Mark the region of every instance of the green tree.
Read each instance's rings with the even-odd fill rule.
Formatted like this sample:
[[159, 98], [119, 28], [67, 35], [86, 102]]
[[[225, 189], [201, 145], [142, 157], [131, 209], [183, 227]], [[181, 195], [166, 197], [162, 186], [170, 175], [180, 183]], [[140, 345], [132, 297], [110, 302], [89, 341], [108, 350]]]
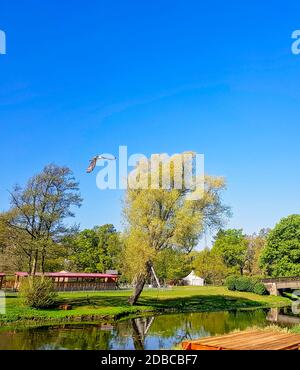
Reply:
[[[169, 248], [190, 251], [196, 246], [205, 228], [220, 225], [224, 215], [229, 210], [221, 203], [220, 192], [224, 187], [224, 179], [206, 176], [204, 194], [197, 200], [190, 200], [186, 197], [191, 192], [184, 185], [179, 189], [174, 187], [174, 179], [182, 177], [182, 167], [175, 166], [174, 159], [169, 162], [170, 168], [170, 186], [165, 188], [161, 184], [161, 166], [154, 176], [160, 179], [160, 185], [156, 190], [144, 185], [134, 189], [128, 188], [124, 205], [124, 213], [126, 224], [124, 261], [128, 272], [134, 279], [134, 291], [129, 300], [130, 305], [136, 303], [144, 287], [145, 282], [151, 274], [153, 262], [161, 250]], [[152, 178], [153, 174], [149, 172], [149, 161], [139, 163], [133, 176], [142, 178], [147, 185]]]
[[222, 258], [224, 263], [228, 268], [237, 269], [242, 276], [247, 260], [248, 242], [241, 229], [229, 229], [227, 230], [221, 230], [217, 233], [213, 247], [212, 252], [219, 254]]
[[175, 250], [171, 248], [167, 248], [162, 250], [158, 253], [157, 257], [154, 261], [154, 268], [157, 275], [159, 279], [161, 279], [166, 283], [167, 281], [178, 280], [182, 278], [188, 274], [191, 270], [191, 261], [189, 255], [181, 251]]
[[3, 216], [9, 228], [23, 232], [22, 237], [25, 233], [30, 240], [29, 244], [24, 251], [27, 258], [28, 270], [31, 274], [35, 274], [39, 266], [42, 271], [45, 271], [45, 264], [52, 247], [58, 244], [62, 238], [70, 232], [70, 228], [64, 224], [64, 220], [75, 215], [73, 214], [72, 207], [81, 205], [81, 199], [78, 190], [78, 185], [73, 176], [72, 171], [68, 168], [50, 164], [45, 167], [42, 172], [32, 177], [28, 182], [24, 188], [17, 185], [10, 194], [11, 198], [11, 209]]
[[252, 275], [260, 275], [263, 273], [261, 268], [260, 265], [260, 258], [263, 250], [266, 245], [267, 239], [267, 237], [270, 231], [270, 229], [261, 229], [258, 234], [255, 233], [246, 237], [248, 241], [247, 259], [246, 268], [249, 274]]
[[29, 260], [28, 258], [30, 251], [31, 239], [25, 231], [10, 227], [8, 224], [6, 214], [2, 213], [0, 216], [0, 271], [10, 272], [26, 270], [30, 270]]
[[267, 275], [274, 277], [285, 276], [300, 276], [300, 215], [294, 214], [282, 219], [268, 235], [266, 247], [263, 249], [260, 262], [262, 267]]
[[111, 224], [105, 224], [107, 225], [98, 226], [92, 229], [87, 229], [82, 231], [68, 242], [72, 247], [72, 253], [70, 258], [73, 263], [76, 270], [87, 272], [104, 272], [109, 269], [116, 269], [120, 264], [120, 257], [122, 245], [119, 234]]
[[223, 280], [224, 280], [228, 273], [228, 269], [224, 263], [222, 257], [217, 253], [207, 248], [197, 253], [193, 263], [196, 274], [204, 278], [206, 283], [215, 284], [222, 284]]

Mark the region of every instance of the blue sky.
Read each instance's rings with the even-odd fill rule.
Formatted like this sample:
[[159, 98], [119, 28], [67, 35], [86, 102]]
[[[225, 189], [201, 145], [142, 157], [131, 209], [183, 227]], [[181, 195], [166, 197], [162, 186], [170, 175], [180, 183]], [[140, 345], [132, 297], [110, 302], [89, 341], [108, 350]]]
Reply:
[[300, 2], [223, 1], [91, 1], [14, 1], [2, 0], [0, 4], [0, 29], [7, 33], [7, 55], [0, 55], [0, 160], [1, 170], [0, 193], [0, 210], [8, 208], [8, 190], [16, 182], [23, 184], [31, 175], [40, 171], [45, 164], [52, 162], [71, 167], [79, 181], [84, 202], [82, 208], [76, 212], [76, 220], [83, 228], [110, 222], [121, 228], [121, 191], [99, 191], [96, 186], [96, 174], [85, 175], [87, 160], [96, 153], [109, 152], [117, 155], [119, 145], [128, 145], [129, 154], [139, 152], [147, 154], [162, 152], [174, 153], [186, 150], [194, 150], [205, 155], [206, 173], [226, 176], [228, 188], [224, 194], [224, 201], [232, 207], [233, 216], [227, 226], [242, 228], [249, 234], [263, 227], [272, 227], [280, 218], [292, 213], [299, 213], [300, 107], [300, 56], [291, 54], [292, 32], [300, 27]]

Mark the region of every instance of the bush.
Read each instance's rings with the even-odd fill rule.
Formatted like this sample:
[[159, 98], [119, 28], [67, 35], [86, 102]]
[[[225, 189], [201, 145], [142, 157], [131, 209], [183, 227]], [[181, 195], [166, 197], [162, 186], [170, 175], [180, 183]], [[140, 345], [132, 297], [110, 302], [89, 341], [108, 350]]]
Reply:
[[254, 284], [253, 283], [251, 278], [249, 277], [242, 276], [238, 278], [237, 278], [235, 283], [235, 287], [237, 291], [242, 291], [249, 292], [253, 291]]
[[229, 290], [233, 291], [236, 290], [235, 285], [235, 284], [237, 277], [233, 276], [228, 276], [230, 277], [227, 277], [225, 281], [225, 285], [227, 286]]
[[229, 276], [226, 280], [226, 283], [225, 283], [229, 290], [235, 290], [243, 292], [252, 292], [261, 295], [267, 294], [267, 291], [264, 285], [256, 278], [244, 276], [237, 277], [233, 276]]
[[266, 295], [268, 293], [266, 288], [263, 283], [259, 282], [258, 282], [254, 285], [253, 292], [260, 295]]
[[38, 308], [42, 309], [51, 307], [56, 303], [57, 294], [54, 290], [53, 283], [51, 279], [43, 277], [29, 277], [22, 282], [20, 292], [22, 298], [23, 298], [25, 305], [34, 308]]

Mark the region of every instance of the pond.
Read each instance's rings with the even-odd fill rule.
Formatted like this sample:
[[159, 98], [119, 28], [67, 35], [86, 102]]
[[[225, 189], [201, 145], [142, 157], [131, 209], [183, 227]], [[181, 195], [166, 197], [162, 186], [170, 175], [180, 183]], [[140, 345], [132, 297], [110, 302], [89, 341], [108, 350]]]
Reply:
[[7, 330], [1, 327], [0, 334], [0, 349], [67, 349], [96, 350], [119, 349], [171, 349], [177, 346], [184, 340], [225, 333], [238, 329], [243, 330], [252, 326], [262, 327], [275, 322], [286, 326], [300, 323], [300, 318], [292, 316], [285, 310], [273, 309], [269, 310], [257, 309], [251, 310], [228, 312], [212, 312], [169, 314], [136, 318], [113, 323], [97, 323], [89, 324], [79, 323], [14, 329]]

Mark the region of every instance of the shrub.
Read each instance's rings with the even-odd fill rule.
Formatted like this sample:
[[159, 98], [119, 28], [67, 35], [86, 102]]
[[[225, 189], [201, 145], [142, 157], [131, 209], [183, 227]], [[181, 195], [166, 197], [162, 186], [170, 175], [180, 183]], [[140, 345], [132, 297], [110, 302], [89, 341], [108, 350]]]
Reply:
[[252, 290], [253, 286], [252, 281], [251, 283], [251, 278], [243, 276], [242, 276], [238, 278], [237, 278], [235, 283], [235, 287], [237, 291], [244, 291], [249, 292]]
[[48, 308], [54, 305], [58, 294], [54, 290], [53, 283], [51, 279], [43, 277], [29, 277], [22, 282], [20, 292], [22, 298], [23, 298], [25, 305], [34, 308], [38, 308], [42, 309], [44, 308]]
[[244, 276], [234, 277], [236, 276], [228, 276], [225, 283], [229, 290], [235, 290], [243, 292], [252, 292], [261, 295], [267, 294], [267, 291], [264, 285], [256, 278]]
[[237, 277], [233, 276], [228, 276], [230, 277], [227, 277], [225, 281], [225, 285], [227, 286], [229, 290], [233, 291], [236, 290], [235, 285]]
[[250, 277], [242, 276], [244, 277], [239, 277], [236, 282], [236, 290], [241, 291], [253, 292], [254, 287], [257, 282], [258, 282], [256, 278]]
[[258, 282], [254, 285], [253, 292], [260, 295], [265, 295], [267, 294], [267, 290], [263, 283], [259, 282]]

